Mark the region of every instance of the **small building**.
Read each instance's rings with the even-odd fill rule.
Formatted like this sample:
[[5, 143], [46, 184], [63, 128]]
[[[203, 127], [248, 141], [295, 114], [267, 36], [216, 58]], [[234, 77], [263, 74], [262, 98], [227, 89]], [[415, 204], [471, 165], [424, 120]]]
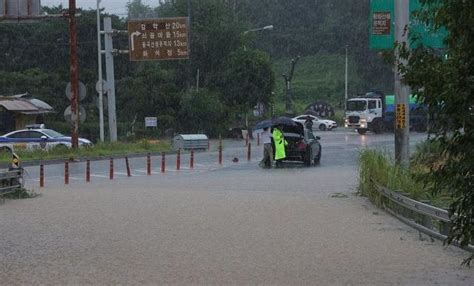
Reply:
[[54, 109], [48, 104], [43, 101], [34, 98], [28, 93], [10, 96], [4, 96], [0, 95], [0, 135], [16, 130], [22, 129], [29, 124], [37, 124], [44, 123], [44, 115], [50, 113], [54, 113]]

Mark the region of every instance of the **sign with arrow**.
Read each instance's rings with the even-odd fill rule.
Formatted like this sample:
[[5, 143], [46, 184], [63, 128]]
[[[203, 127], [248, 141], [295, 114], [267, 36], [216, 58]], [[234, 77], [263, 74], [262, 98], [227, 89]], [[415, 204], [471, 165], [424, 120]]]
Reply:
[[189, 59], [189, 37], [188, 30], [189, 25], [187, 17], [179, 17], [175, 18], [168, 18], [128, 21], [129, 49], [130, 61], [136, 61], [163, 60]]

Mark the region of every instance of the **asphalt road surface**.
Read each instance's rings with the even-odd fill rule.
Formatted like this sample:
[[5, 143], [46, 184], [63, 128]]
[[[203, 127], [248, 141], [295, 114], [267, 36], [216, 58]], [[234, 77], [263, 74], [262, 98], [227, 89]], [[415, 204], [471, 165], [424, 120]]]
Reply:
[[[358, 151], [363, 148], [393, 149], [393, 135], [364, 135], [345, 131], [317, 132], [322, 138], [323, 154], [321, 166], [305, 168], [298, 164], [286, 164], [284, 168], [267, 170], [258, 167], [262, 146], [254, 147], [252, 160], [248, 163], [244, 141], [225, 141], [223, 166], [218, 164], [215, 141], [210, 152], [196, 153], [194, 170], [189, 168], [189, 154], [183, 154], [181, 170], [176, 170], [176, 155], [167, 156], [166, 173], [160, 173], [161, 157], [152, 157], [152, 176], [147, 176], [145, 158], [130, 159], [132, 177], [127, 177], [123, 160], [115, 160], [114, 180], [109, 180], [109, 161], [92, 161], [91, 183], [85, 183], [85, 162], [70, 164], [70, 185], [64, 185], [63, 164], [45, 166], [45, 188], [38, 189], [38, 167], [28, 167], [27, 186], [41, 193], [41, 197], [26, 200], [8, 201], [0, 207], [0, 285], [101, 284], [182, 284], [226, 285], [230, 284], [323, 285], [474, 285], [474, 271], [458, 266], [468, 253], [453, 247], [444, 248], [441, 242], [433, 241], [371, 205], [367, 199], [356, 195]], [[412, 145], [424, 139], [423, 134], [411, 133]], [[232, 162], [233, 157], [240, 160], [236, 163]]]

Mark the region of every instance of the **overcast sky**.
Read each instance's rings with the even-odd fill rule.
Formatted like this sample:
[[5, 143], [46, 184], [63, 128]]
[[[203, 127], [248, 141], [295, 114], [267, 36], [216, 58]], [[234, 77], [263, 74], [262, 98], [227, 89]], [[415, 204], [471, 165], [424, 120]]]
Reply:
[[[101, 8], [105, 8], [108, 13], [115, 14], [122, 16], [125, 16], [126, 12], [126, 5], [129, 0], [101, 0], [100, 5]], [[77, 7], [86, 9], [91, 8], [96, 9], [97, 1], [95, 0], [76, 0], [76, 5]], [[41, 0], [42, 6], [56, 6], [62, 4], [66, 9], [69, 4], [69, 0]], [[154, 7], [158, 5], [159, 0], [142, 0], [142, 3]]]

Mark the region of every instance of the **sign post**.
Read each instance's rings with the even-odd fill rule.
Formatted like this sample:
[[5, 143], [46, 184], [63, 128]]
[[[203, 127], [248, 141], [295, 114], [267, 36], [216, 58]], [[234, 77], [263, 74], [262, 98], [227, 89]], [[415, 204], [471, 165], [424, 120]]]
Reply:
[[169, 60], [184, 59], [189, 59], [189, 39], [188, 28], [189, 26], [187, 17], [179, 17], [177, 18], [168, 18], [145, 20], [136, 20], [128, 22], [129, 45], [129, 55], [131, 61]]

